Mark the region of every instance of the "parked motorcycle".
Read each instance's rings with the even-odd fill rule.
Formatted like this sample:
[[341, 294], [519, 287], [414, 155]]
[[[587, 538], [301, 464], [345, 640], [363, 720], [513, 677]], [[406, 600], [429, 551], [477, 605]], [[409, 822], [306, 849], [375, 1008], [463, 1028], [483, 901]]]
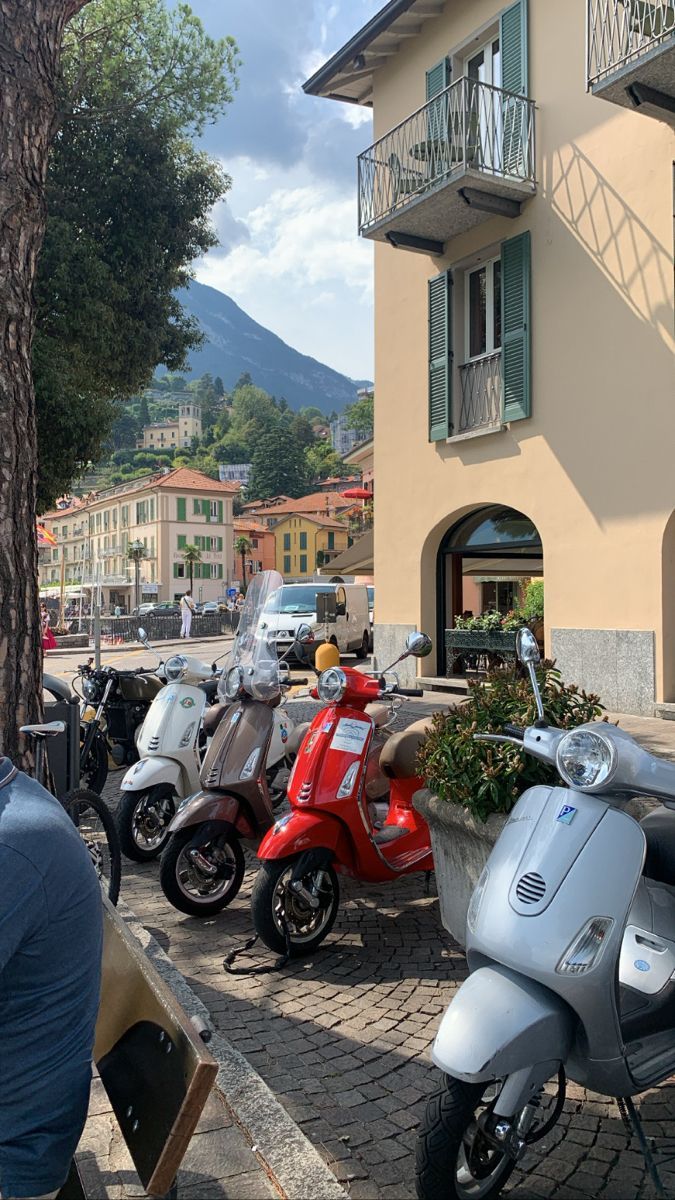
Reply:
[[[478, 740], [508, 742], [556, 768], [566, 786], [534, 786], [516, 804], [472, 895], [467, 920], [467, 959], [471, 973], [444, 1014], [431, 1056], [445, 1074], [440, 1090], [430, 1099], [418, 1138], [417, 1193], [421, 1200], [498, 1196], [520, 1157], [552, 1128], [563, 1110], [566, 1077], [590, 1091], [616, 1098], [625, 1122], [636, 1134], [657, 1187], [657, 1166], [631, 1097], [657, 1085], [675, 1072], [675, 765], [642, 750], [626, 732], [608, 723], [590, 722], [568, 731], [547, 726], [534, 668], [540, 655], [531, 631], [520, 630], [517, 653], [531, 675], [539, 719], [527, 730], [505, 725], [504, 734], [476, 734]], [[657, 797], [664, 804], [638, 823], [624, 809], [633, 796]], [[546, 1081], [557, 1080], [555, 1102], [548, 1118], [541, 1106]]]
[[[167, 685], [156, 696], [139, 733], [137, 747], [140, 758], [126, 773], [121, 785], [122, 797], [116, 814], [121, 850], [130, 859], [141, 862], [148, 861], [160, 854], [169, 839], [169, 825], [181, 801], [198, 790], [200, 785], [200, 767], [207, 741], [202, 719], [207, 706], [216, 700], [219, 675], [216, 671], [216, 661], [210, 665], [190, 655], [179, 654], [168, 658], [163, 667]], [[152, 651], [144, 629], [138, 629], [138, 639]]]
[[[274, 822], [273, 807], [285, 797], [291, 761], [308, 726], [296, 727], [280, 702], [289, 684], [288, 668], [278, 658], [275, 638], [268, 625], [269, 609], [262, 613], [273, 592], [284, 583], [278, 571], [266, 571], [255, 576], [248, 589], [230, 659], [224, 668], [218, 691], [223, 703], [206, 714], [203, 725], [212, 738], [201, 771], [202, 790], [182, 803], [168, 828], [171, 836], [161, 857], [160, 882], [165, 895], [172, 905], [188, 915], [209, 916], [223, 909], [235, 898], [244, 876], [244, 860], [240, 839], [258, 839]], [[312, 639], [311, 630], [306, 626], [303, 636]]]
[[[164, 684], [160, 669], [153, 671], [143, 668], [132, 670], [118, 670], [111, 666], [95, 668], [92, 658], [78, 667], [81, 693], [74, 679], [73, 686], [83, 698], [80, 744], [81, 777], [83, 785], [100, 794], [107, 779], [109, 754], [116, 766], [134, 762], [137, 758], [136, 731], [143, 722], [153, 700]], [[93, 715], [87, 717], [87, 710], [94, 709]]]
[[[365, 882], [382, 882], [433, 868], [428, 826], [412, 806], [412, 795], [422, 784], [415, 771], [415, 758], [421, 735], [414, 727], [389, 737], [387, 727], [396, 712], [395, 696], [422, 696], [422, 690], [401, 688], [396, 680], [386, 683], [386, 674], [406, 657], [425, 657], [433, 645], [424, 633], [413, 633], [407, 639], [405, 651], [382, 676], [370, 677], [352, 668], [331, 667], [320, 674], [314, 694], [327, 705], [315, 717], [292, 771], [287, 794], [293, 811], [281, 817], [259, 846], [258, 856], [262, 863], [253, 886], [251, 906], [255, 931], [270, 949], [283, 953], [288, 935], [292, 957], [312, 953], [330, 932], [340, 905], [337, 872]], [[387, 699], [390, 705], [372, 703]]]

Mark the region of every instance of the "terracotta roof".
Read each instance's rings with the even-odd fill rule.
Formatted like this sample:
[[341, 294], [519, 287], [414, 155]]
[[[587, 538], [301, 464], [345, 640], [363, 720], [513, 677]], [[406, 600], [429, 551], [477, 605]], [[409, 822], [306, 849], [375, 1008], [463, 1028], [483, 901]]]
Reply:
[[223, 482], [210, 478], [201, 472], [187, 467], [179, 467], [155, 478], [144, 485], [146, 489], [150, 488], [163, 487], [181, 490], [191, 490], [208, 491], [231, 494], [240, 492], [239, 486], [233, 483]]
[[263, 534], [272, 532], [269, 527], [258, 522], [251, 518], [240, 518], [233, 519], [233, 525], [235, 532], [240, 531], [245, 531]]
[[[304, 519], [322, 527], [342, 530], [345, 533], [349, 532], [347, 526], [342, 522], [337, 520], [332, 517], [317, 513], [297, 513], [289, 512], [281, 517], [279, 524], [283, 524], [284, 519], [289, 519], [294, 515], [301, 515]], [[273, 529], [275, 531], [276, 525]]]
[[74, 513], [82, 513], [82, 505], [73, 504], [73, 505], [67, 508], [57, 509], [43, 514], [40, 519], [41, 521], [52, 520], [57, 520], [68, 517]]
[[273, 516], [284, 513], [294, 514], [301, 514], [320, 513], [329, 514], [332, 509], [346, 509], [354, 506], [354, 501], [346, 500], [340, 492], [317, 492], [306, 496], [295, 499], [290, 499], [282, 503], [273, 506], [265, 510], [266, 514]]

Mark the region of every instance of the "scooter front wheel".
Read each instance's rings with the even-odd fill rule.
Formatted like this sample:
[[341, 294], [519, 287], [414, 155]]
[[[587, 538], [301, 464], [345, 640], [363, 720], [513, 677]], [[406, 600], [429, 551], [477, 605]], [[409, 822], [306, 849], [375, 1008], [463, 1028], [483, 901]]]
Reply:
[[271, 950], [280, 954], [286, 951], [286, 926], [289, 936], [291, 957], [298, 957], [312, 953], [325, 938], [333, 927], [339, 906], [339, 885], [337, 875], [331, 866], [311, 869], [302, 879], [293, 881], [293, 874], [297, 859], [263, 861], [254, 882], [251, 897], [251, 913], [256, 933]]
[[188, 829], [171, 835], [160, 861], [160, 885], [165, 896], [174, 907], [187, 915], [205, 917], [216, 914], [230, 904], [239, 892], [245, 871], [245, 859], [239, 840], [234, 836], [223, 835], [204, 846], [198, 846], [194, 841], [195, 828]]
[[169, 827], [176, 810], [176, 796], [172, 784], [159, 784], [143, 792], [123, 792], [117, 814], [117, 823], [121, 849], [125, 856], [133, 861], [144, 862], [154, 860], [162, 851], [170, 838]]
[[494, 1097], [494, 1085], [469, 1084], [445, 1075], [443, 1086], [430, 1097], [419, 1131], [416, 1155], [416, 1187], [418, 1200], [492, 1200], [498, 1198], [516, 1163], [506, 1154], [493, 1148], [482, 1135], [478, 1122], [480, 1114]]

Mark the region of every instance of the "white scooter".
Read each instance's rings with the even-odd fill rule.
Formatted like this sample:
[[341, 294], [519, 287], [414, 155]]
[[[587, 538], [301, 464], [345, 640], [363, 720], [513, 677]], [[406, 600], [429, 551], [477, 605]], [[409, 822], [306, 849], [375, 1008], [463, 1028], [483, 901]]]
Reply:
[[[564, 1107], [566, 1077], [591, 1091], [615, 1098], [626, 1128], [635, 1135], [658, 1193], [664, 1196], [654, 1147], [645, 1136], [632, 1097], [654, 1087], [675, 1073], [675, 764], [642, 750], [626, 732], [611, 724], [593, 721], [570, 731], [548, 727], [534, 670], [540, 656], [532, 633], [523, 629], [518, 633], [518, 655], [528, 668], [537, 701], [538, 720], [527, 730], [505, 725], [503, 734], [475, 734], [476, 740], [508, 742], [556, 768], [567, 787], [534, 786], [522, 794], [494, 848], [471, 899], [467, 919], [467, 959], [471, 973], [445, 1013], [431, 1053], [444, 1075], [443, 1085], [428, 1103], [417, 1146], [417, 1193], [421, 1200], [491, 1199], [498, 1196], [519, 1159], [554, 1126]], [[657, 797], [663, 804], [638, 823], [624, 809], [634, 796]], [[544, 1110], [546, 1081], [555, 1079], [555, 1097]], [[664, 1162], [673, 1160], [673, 1139], [657, 1155]]]
[[[117, 820], [121, 849], [128, 858], [142, 863], [160, 855], [169, 836], [168, 827], [181, 801], [200, 788], [199, 772], [207, 740], [202, 727], [206, 706], [215, 702], [219, 677], [215, 662], [209, 665], [190, 655], [179, 654], [171, 657], [163, 664], [167, 684], [155, 697], [137, 737], [137, 747], [140, 760], [128, 769], [121, 784], [122, 795], [117, 814]], [[139, 628], [138, 639], [149, 649], [153, 649], [144, 630]]]

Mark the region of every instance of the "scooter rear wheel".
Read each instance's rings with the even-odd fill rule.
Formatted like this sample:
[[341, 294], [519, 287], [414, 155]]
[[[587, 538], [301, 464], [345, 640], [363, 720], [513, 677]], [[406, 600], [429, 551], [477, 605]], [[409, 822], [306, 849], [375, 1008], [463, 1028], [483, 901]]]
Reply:
[[[312, 953], [325, 938], [333, 927], [339, 907], [339, 885], [337, 876], [331, 865], [321, 868], [321, 878], [318, 889], [319, 908], [313, 909], [301, 896], [292, 892], [289, 887], [297, 859], [263, 861], [254, 882], [251, 897], [251, 910], [254, 927], [257, 934], [270, 950], [281, 954], [286, 951], [285, 923], [288, 929], [290, 942], [290, 957], [299, 957]], [[300, 883], [305, 886], [313, 884], [318, 872], [315, 868]]]
[[[160, 885], [165, 896], [174, 907], [187, 915], [203, 917], [214, 915], [229, 905], [239, 892], [245, 871], [245, 858], [237, 836], [224, 837], [211, 843], [209, 852], [213, 854], [214, 864], [227, 871], [219, 879], [201, 872], [196, 862], [190, 858], [190, 846], [194, 839], [195, 828], [172, 834], [161, 857], [160, 864]], [[204, 856], [204, 847], [199, 851]]]
[[443, 1086], [430, 1097], [419, 1131], [416, 1156], [416, 1187], [418, 1200], [493, 1200], [498, 1197], [516, 1164], [508, 1155], [492, 1148], [482, 1136], [477, 1124], [477, 1116], [488, 1104], [486, 1092], [495, 1090], [483, 1084], [471, 1085], [445, 1075]]

